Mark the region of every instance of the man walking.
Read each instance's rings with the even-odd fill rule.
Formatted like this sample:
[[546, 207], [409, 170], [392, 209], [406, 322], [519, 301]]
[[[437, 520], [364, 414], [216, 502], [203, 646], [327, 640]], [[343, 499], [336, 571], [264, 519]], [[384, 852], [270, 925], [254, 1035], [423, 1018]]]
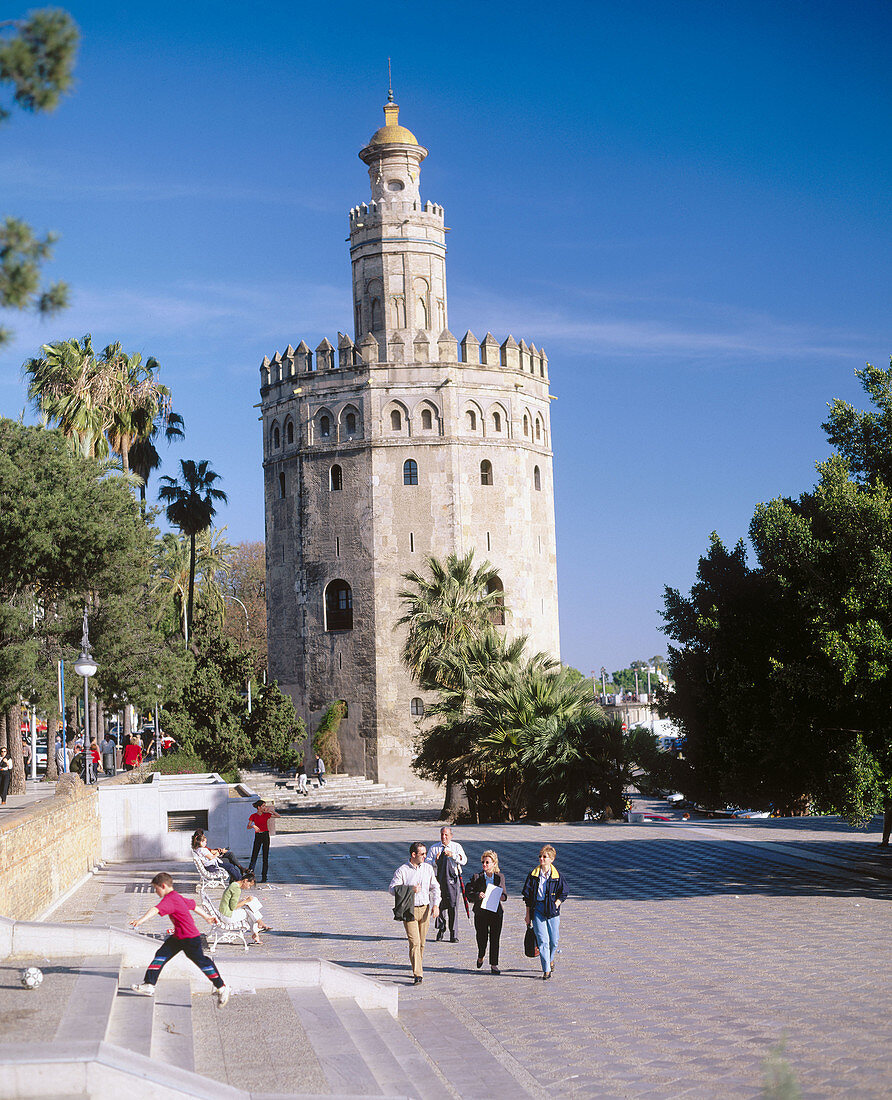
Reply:
[[444, 938], [448, 921], [451, 943], [457, 943], [458, 939], [455, 929], [456, 911], [459, 905], [461, 896], [461, 867], [467, 864], [468, 859], [461, 845], [452, 839], [452, 828], [447, 825], [440, 830], [440, 842], [431, 846], [426, 857], [426, 862], [434, 867], [442, 898], [442, 906], [437, 923], [437, 942]]
[[390, 882], [389, 893], [396, 896], [399, 887], [409, 887], [414, 895], [411, 919], [403, 920], [409, 945], [409, 954], [415, 986], [423, 981], [423, 954], [430, 918], [436, 919], [439, 913], [440, 889], [432, 866], [425, 862], [426, 850], [424, 843], [414, 842], [410, 848], [409, 861], [398, 868]]

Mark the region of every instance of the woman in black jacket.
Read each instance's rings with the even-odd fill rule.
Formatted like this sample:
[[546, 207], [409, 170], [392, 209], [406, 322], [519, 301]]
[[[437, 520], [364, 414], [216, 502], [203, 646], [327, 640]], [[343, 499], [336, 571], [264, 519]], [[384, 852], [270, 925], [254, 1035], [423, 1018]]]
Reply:
[[567, 893], [566, 882], [553, 864], [556, 854], [554, 847], [546, 844], [540, 851], [538, 867], [534, 868], [527, 877], [522, 893], [526, 908], [526, 926], [532, 924], [540, 954], [544, 980], [548, 980], [554, 970], [555, 957], [559, 942], [560, 909]]
[[[482, 969], [488, 940], [491, 971], [494, 975], [499, 975], [499, 950], [504, 911], [502, 904], [507, 898], [505, 879], [499, 870], [497, 853], [492, 850], [485, 850], [481, 858], [482, 870], [471, 879], [467, 888], [467, 896], [473, 900], [474, 919], [478, 948], [477, 969]], [[496, 891], [501, 892], [497, 908], [493, 910], [482, 907], [487, 889], [491, 884]]]

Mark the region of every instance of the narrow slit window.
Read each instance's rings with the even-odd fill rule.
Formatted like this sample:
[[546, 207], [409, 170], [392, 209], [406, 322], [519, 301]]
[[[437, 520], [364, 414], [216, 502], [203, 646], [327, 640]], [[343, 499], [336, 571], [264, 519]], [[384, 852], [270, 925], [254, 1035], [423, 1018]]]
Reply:
[[285, 476], [284, 472], [279, 472], [279, 482], [280, 498], [284, 498], [286, 494], [286, 487]]
[[320, 431], [320, 438], [330, 438], [330, 418], [324, 414], [320, 419], [319, 423]]
[[393, 410], [390, 415], [391, 425], [391, 430], [396, 431], [401, 431], [402, 423], [401, 413], [397, 410]]
[[489, 460], [483, 460], [480, 465], [480, 481], [482, 485], [491, 486], [493, 485], [493, 474], [492, 465]]
[[410, 553], [414, 553], [414, 534], [410, 531], [409, 543]]
[[423, 409], [421, 416], [422, 430], [432, 430], [433, 425], [432, 418], [432, 412], [428, 409]]
[[541, 491], [541, 480], [540, 469], [537, 464], [534, 468], [534, 489], [537, 491]]

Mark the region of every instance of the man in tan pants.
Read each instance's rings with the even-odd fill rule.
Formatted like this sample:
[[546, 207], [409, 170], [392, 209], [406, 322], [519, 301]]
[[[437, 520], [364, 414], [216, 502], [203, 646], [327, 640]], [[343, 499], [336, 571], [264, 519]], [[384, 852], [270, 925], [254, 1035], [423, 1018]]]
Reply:
[[390, 894], [396, 895], [398, 887], [410, 887], [414, 893], [413, 917], [403, 921], [409, 945], [409, 954], [415, 986], [423, 981], [423, 954], [428, 927], [431, 919], [437, 920], [441, 895], [434, 868], [425, 862], [426, 848], [422, 842], [414, 842], [410, 848], [409, 861], [398, 868], [393, 877], [389, 887]]

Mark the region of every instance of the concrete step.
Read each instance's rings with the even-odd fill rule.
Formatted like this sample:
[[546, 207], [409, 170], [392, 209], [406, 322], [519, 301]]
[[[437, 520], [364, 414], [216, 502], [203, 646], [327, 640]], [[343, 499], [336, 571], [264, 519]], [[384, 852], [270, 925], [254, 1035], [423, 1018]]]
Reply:
[[192, 1000], [190, 981], [181, 979], [167, 981], [159, 980], [154, 998], [154, 1006], [150, 1057], [154, 1060], [189, 1071], [194, 1071]]
[[382, 1096], [382, 1091], [368, 1063], [361, 1053], [335, 1007], [337, 1001], [329, 999], [322, 990], [317, 988], [299, 989], [291, 988], [288, 992], [295, 1012], [313, 1048], [333, 1093], [363, 1096]]
[[[365, 1015], [372, 1024], [383, 1047], [396, 1061], [408, 1081], [409, 1095], [422, 1100], [454, 1100], [458, 1095], [438, 1073], [418, 1043], [409, 1035], [398, 1020], [382, 1009], [365, 1009]], [[378, 1059], [383, 1059], [383, 1050], [379, 1050], [370, 1064], [377, 1068]]]
[[118, 993], [110, 1013], [105, 1038], [107, 1042], [146, 1057], [151, 1055], [154, 1006], [154, 999], [134, 993], [129, 987], [142, 981], [145, 968], [131, 967], [121, 967]]
[[80, 967], [73, 991], [55, 1033], [55, 1041], [59, 1043], [94, 1041], [104, 1041], [108, 1022], [118, 990], [118, 977], [121, 961], [120, 956], [106, 956], [85, 957]]
[[445, 1004], [436, 997], [413, 998], [405, 997], [400, 1006], [400, 1020], [403, 1026], [416, 1040], [462, 1100], [516, 1100], [520, 1097], [532, 1095], [518, 1078], [509, 1072]]

